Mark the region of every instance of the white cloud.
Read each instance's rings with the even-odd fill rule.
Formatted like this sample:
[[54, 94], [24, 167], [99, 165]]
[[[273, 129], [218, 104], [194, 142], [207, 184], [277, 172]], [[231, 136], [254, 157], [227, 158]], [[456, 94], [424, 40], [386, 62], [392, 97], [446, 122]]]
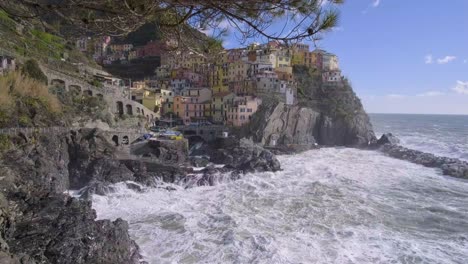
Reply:
[[457, 83], [456, 85], [452, 90], [459, 94], [463, 94], [468, 95], [468, 81], [466, 82], [461, 81], [457, 81]]
[[437, 59], [437, 63], [440, 64], [446, 64], [450, 62], [455, 60], [457, 58], [454, 56], [446, 56], [443, 58]]
[[433, 62], [433, 56], [430, 54], [429, 54], [425, 56], [425, 64], [432, 64]]
[[386, 95], [387, 98], [391, 98], [395, 99], [402, 98], [406, 97], [406, 95], [398, 94], [390, 94]]
[[381, 1], [379, 0], [374, 0], [372, 4], [373, 7], [378, 7], [379, 6]]
[[444, 95], [445, 93], [438, 91], [427, 91], [429, 92], [420, 93], [422, 94], [417, 94], [417, 96], [422, 97], [431, 97]]

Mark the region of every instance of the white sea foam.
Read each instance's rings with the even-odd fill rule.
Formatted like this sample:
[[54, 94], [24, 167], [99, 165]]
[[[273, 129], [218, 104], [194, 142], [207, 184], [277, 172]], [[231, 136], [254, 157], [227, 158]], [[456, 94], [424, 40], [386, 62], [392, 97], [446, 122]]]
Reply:
[[390, 132], [397, 136], [401, 141], [401, 145], [413, 149], [441, 156], [456, 158], [463, 160], [468, 161], [468, 131], [467, 127], [468, 121], [468, 116], [454, 116], [432, 115], [409, 115], [387, 114], [372, 114], [371, 118], [377, 137], [384, 133]]
[[130, 233], [140, 246], [147, 261], [151, 263], [466, 263], [468, 256], [468, 182], [442, 176], [438, 171], [386, 157], [376, 152], [340, 148], [316, 150], [293, 156], [281, 156], [280, 160], [284, 170], [276, 173], [259, 173], [246, 175], [241, 180], [222, 183], [215, 186], [187, 189], [177, 186], [175, 192], [162, 189], [150, 189], [143, 193], [137, 193], [126, 188], [124, 184], [117, 185], [117, 192], [104, 196], [93, 196], [93, 205], [99, 217], [113, 219], [120, 217], [130, 222]]

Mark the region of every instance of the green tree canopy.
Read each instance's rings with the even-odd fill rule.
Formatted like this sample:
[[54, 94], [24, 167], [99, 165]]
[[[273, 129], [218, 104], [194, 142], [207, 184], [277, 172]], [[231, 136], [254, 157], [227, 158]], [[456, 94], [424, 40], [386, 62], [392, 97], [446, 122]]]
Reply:
[[[203, 30], [210, 29], [212, 33], [217, 31], [222, 34], [226, 25], [236, 31], [236, 35], [241, 42], [254, 38], [262, 37], [269, 40], [283, 41], [287, 43], [309, 39], [316, 40], [324, 32], [330, 30], [337, 25], [338, 17], [337, 5], [342, 4], [344, 0], [239, 0], [235, 1], [217, 0], [14, 0], [0, 0], [0, 8], [12, 16], [23, 18], [43, 18], [52, 15], [67, 23], [95, 33], [118, 36], [129, 34], [148, 22], [156, 22], [164, 39], [171, 40], [178, 47], [189, 44], [200, 35], [194, 34], [193, 29]], [[279, 21], [284, 24], [283, 30], [270, 30], [270, 27]]]

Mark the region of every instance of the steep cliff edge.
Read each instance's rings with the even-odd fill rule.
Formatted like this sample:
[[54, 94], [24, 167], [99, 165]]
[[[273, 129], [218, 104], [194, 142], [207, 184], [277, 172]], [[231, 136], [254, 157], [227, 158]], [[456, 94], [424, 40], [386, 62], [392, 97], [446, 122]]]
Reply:
[[[0, 263], [110, 263], [139, 263], [140, 257], [138, 247], [128, 234], [128, 224], [120, 219], [115, 221], [103, 220], [96, 221], [96, 214], [89, 201], [75, 199], [64, 193], [71, 185], [76, 185], [81, 179], [74, 169], [73, 161], [87, 159], [91, 165], [106, 158], [106, 154], [75, 157], [76, 150], [88, 145], [91, 153], [105, 153], [103, 146], [99, 141], [99, 136], [91, 131], [70, 133], [46, 134], [9, 136], [12, 143], [9, 149], [0, 155]], [[102, 161], [100, 167], [117, 172], [119, 167], [114, 168]], [[83, 140], [78, 143], [72, 140], [78, 133]], [[92, 165], [98, 170], [97, 165]]]
[[360, 100], [353, 91], [351, 85], [346, 81], [330, 84], [323, 83], [319, 74], [304, 67], [295, 67], [294, 74], [298, 84], [298, 105], [288, 106], [273, 99], [265, 99], [260, 109], [253, 117], [248, 127], [244, 128], [241, 132], [243, 136], [252, 136], [254, 141], [267, 145], [293, 145], [307, 147], [311, 147], [315, 144], [330, 146], [365, 146], [376, 140], [369, 117], [364, 110]]

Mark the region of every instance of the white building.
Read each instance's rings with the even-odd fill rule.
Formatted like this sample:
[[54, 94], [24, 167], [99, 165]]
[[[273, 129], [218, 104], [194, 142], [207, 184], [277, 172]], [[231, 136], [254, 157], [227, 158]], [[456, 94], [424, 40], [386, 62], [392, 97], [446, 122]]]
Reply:
[[322, 78], [324, 82], [332, 83], [335, 82], [340, 82], [344, 79], [343, 78], [341, 75], [341, 71], [339, 70], [335, 70], [333, 71], [327, 71], [322, 74]]
[[326, 71], [335, 71], [339, 70], [339, 66], [338, 57], [335, 55], [327, 52], [322, 54], [323, 62], [323, 70]]

